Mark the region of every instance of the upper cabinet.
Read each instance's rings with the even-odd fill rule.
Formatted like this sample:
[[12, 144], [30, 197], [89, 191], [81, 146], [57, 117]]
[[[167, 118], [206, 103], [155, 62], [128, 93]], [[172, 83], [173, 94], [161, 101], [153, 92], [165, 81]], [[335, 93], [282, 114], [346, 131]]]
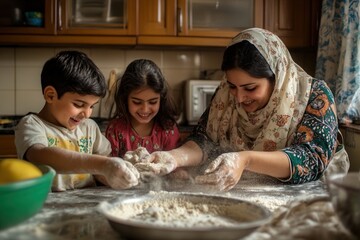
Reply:
[[2, 12], [0, 16], [0, 34], [54, 34], [55, 32], [54, 24], [55, 18], [54, 12], [55, 8], [55, 1], [39, 0], [13, 0], [11, 1], [0, 1], [0, 9], [2, 9]]
[[316, 44], [321, 0], [203, 0], [13, 0], [11, 1], [0, 1], [0, 7], [3, 13], [0, 17], [0, 45], [62, 44], [128, 45], [189, 46], [205, 46], [222, 47], [227, 46], [232, 37], [244, 29], [252, 27], [261, 27], [272, 31], [282, 38], [288, 47], [307, 47]]
[[251, 27], [263, 27], [263, 0], [239, 0], [237, 1], [229, 0], [139, 0], [139, 27], [138, 44], [167, 45], [187, 45], [226, 46], [232, 37], [242, 30]]
[[150, 36], [176, 36], [176, 19], [177, 21], [176, 14], [177, 9], [176, 0], [139, 0], [139, 35]]
[[321, 0], [303, 0], [299, 1], [289, 0], [265, 0], [265, 28], [278, 35], [288, 47], [297, 47], [316, 46], [318, 37], [318, 31], [320, 19], [321, 4]]
[[0, 7], [5, 14], [0, 15], [0, 44], [15, 45], [44, 44], [78, 44], [107, 45], [136, 45], [137, 23], [137, 0], [13, 0], [11, 1], [0, 1]]
[[80, 35], [136, 35], [136, 1], [130, 0], [58, 0], [57, 15], [57, 34]]

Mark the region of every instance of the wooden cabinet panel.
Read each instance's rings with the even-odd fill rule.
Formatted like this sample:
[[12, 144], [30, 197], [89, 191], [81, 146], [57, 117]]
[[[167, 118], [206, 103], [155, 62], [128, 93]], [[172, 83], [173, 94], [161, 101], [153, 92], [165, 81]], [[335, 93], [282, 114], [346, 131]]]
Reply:
[[[139, 34], [137, 38], [138, 45], [183, 46], [199, 46], [224, 47], [228, 45], [232, 38], [241, 31], [241, 27], [237, 26], [228, 28], [216, 26], [211, 26], [211, 23], [215, 24], [215, 21], [207, 20], [209, 24], [203, 27], [192, 27], [190, 14], [190, 9], [189, 5], [196, 1], [182, 0], [139, 0]], [[253, 13], [252, 26], [263, 27], [263, 16], [264, 18], [263, 0], [253, 0]], [[198, 5], [204, 4], [208, 6], [215, 3], [215, 1], [197, 1]], [[222, 3], [219, 1], [220, 6], [225, 3], [227, 8], [233, 4], [238, 4], [239, 2], [234, 2], [226, 1]], [[249, 2], [243, 0], [240, 2], [247, 3]], [[212, 17], [210, 13], [205, 16]], [[206, 9], [203, 10], [206, 14]]]
[[[234, 17], [232, 21], [227, 21], [226, 24], [230, 27], [220, 26], [212, 26], [211, 24], [215, 25], [216, 23], [221, 21], [221, 18], [227, 17], [223, 14], [220, 13], [217, 19], [211, 15], [211, 11], [205, 16], [209, 19], [205, 22], [209, 23], [208, 27], [204, 22], [204, 27], [197, 27], [190, 23], [195, 21], [195, 12], [192, 17], [190, 3], [194, 3], [194, 1], [184, 0], [178, 0], [178, 8], [180, 10], [176, 13], [182, 16], [177, 16], [178, 20], [182, 24], [178, 24], [178, 36], [205, 37], [220, 37], [225, 38], [225, 37], [230, 39], [236, 35], [242, 30], [246, 28], [253, 27], [263, 27], [263, 16], [264, 18], [263, 7], [264, 5], [263, 0], [253, 0], [252, 3], [253, 12], [248, 15], [253, 17], [250, 19], [251, 25], [250, 23], [246, 26], [241, 26], [244, 19], [242, 19], [243, 15], [250, 11], [246, 8], [242, 13], [235, 13], [234, 10], [231, 14], [232, 4], [234, 7], [238, 4], [242, 2], [246, 6], [247, 1], [222, 1], [227, 4], [226, 9], [228, 10], [221, 13], [228, 13], [228, 15], [233, 15]], [[222, 3], [219, 0], [214, 6], [210, 5], [211, 8], [205, 10], [210, 10], [212, 7], [217, 8], [217, 7], [221, 8]], [[205, 1], [198, 1], [199, 5], [201, 3], [205, 6], [210, 4]], [[203, 17], [202, 21], [205, 21], [206, 17]], [[198, 12], [201, 13], [202, 11]]]
[[176, 1], [172, 0], [139, 0], [139, 35], [159, 35], [176, 36], [176, 15], [174, 14], [176, 11]]
[[[124, 1], [124, 5], [122, 7], [124, 8], [123, 12], [118, 9], [114, 9], [114, 11], [120, 11], [121, 15], [119, 18], [120, 23], [107, 22], [103, 21], [99, 22], [93, 21], [89, 22], [84, 20], [84, 22], [74, 20], [76, 13], [77, 9], [72, 9], [72, 1], [68, 0], [58, 1], [57, 12], [57, 34], [61, 35], [65, 34], [74, 35], [117, 35], [136, 35], [137, 15], [137, 1], [131, 0]], [[110, 9], [107, 9], [107, 12], [110, 12]]]
[[0, 158], [15, 158], [17, 157], [16, 153], [16, 149], [14, 139], [14, 135], [0, 135]]
[[[40, 0], [29, 2], [31, 1], [0, 1], [0, 8], [3, 11], [0, 18], [0, 33], [5, 34], [32, 34], [30, 35], [38, 34], [42, 35], [47, 34], [55, 34], [55, 0]], [[35, 10], [41, 13], [43, 22], [42, 26], [30, 26], [25, 18], [25, 11], [33, 11]], [[15, 16], [15, 10], [17, 13], [18, 23], [13, 23]]]
[[317, 35], [318, 27], [318, 20], [320, 9], [320, 1], [316, 0], [299, 0], [295, 1], [291, 0], [265, 0], [265, 28], [278, 35], [288, 47], [306, 47], [315, 45], [317, 37], [314, 38], [314, 35]]

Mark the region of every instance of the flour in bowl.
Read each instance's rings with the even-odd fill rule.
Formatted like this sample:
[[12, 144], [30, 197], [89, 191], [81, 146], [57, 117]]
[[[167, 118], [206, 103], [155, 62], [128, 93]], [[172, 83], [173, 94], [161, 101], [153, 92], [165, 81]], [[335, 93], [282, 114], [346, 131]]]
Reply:
[[256, 217], [250, 213], [248, 204], [243, 202], [235, 203], [228, 203], [224, 202], [223, 204], [219, 201], [214, 202], [210, 201], [204, 201], [204, 199], [192, 201], [184, 197], [167, 197], [165, 198], [158, 198], [141, 202], [125, 203], [120, 204], [113, 208], [109, 213], [119, 219], [127, 221], [127, 223], [134, 222], [144, 224], [148, 224], [159, 227], [192, 228], [223, 227], [235, 227], [242, 223], [244, 223], [255, 220]]

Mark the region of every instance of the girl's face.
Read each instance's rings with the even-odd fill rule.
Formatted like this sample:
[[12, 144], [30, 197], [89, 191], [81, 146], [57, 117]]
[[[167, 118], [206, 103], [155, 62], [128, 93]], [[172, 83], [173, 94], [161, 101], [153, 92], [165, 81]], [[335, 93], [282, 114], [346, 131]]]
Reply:
[[254, 112], [265, 107], [267, 104], [272, 94], [274, 87], [272, 82], [266, 78], [255, 78], [249, 75], [246, 71], [239, 69], [234, 69], [226, 71], [227, 81], [229, 85], [230, 89], [230, 93], [236, 98], [237, 102], [241, 104], [242, 108], [249, 113]]
[[133, 125], [142, 124], [146, 124], [151, 122], [158, 112], [160, 107], [160, 94], [155, 92], [155, 91], [148, 87], [142, 87], [142, 88], [131, 91], [128, 97], [128, 109], [131, 116], [131, 121]]

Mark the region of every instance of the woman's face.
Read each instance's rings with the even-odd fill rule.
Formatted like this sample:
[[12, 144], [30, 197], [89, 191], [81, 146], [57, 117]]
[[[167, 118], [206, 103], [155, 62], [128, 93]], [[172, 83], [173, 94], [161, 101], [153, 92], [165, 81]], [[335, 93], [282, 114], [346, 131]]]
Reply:
[[131, 120], [133, 124], [145, 124], [150, 123], [153, 118], [155, 117], [159, 110], [160, 106], [160, 94], [155, 92], [155, 91], [148, 87], [137, 89], [130, 92], [128, 99], [128, 109], [131, 116]]
[[225, 72], [231, 93], [241, 105], [244, 110], [249, 113], [254, 112], [265, 107], [267, 104], [272, 94], [274, 87], [270, 80], [266, 78], [255, 78], [249, 75], [246, 71], [239, 69], [233, 69]]

